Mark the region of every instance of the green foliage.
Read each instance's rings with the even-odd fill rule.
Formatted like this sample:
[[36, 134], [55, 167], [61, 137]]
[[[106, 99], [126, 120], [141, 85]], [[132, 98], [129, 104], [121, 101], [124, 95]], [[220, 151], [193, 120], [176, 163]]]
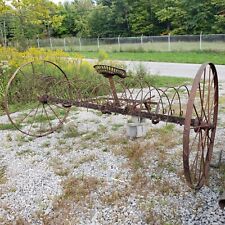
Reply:
[[221, 0], [212, 0], [212, 3], [215, 8], [217, 13], [213, 16], [215, 16], [215, 22], [213, 26], [213, 31], [216, 33], [224, 33], [225, 31], [225, 25], [224, 27], [225, 21], [225, 1]]
[[100, 5], [97, 5], [94, 11], [93, 9], [88, 18], [89, 20], [89, 21], [91, 36], [96, 37], [108, 37], [113, 35], [112, 13], [112, 10], [108, 7]]
[[100, 62], [104, 60], [108, 59], [108, 55], [104, 50], [100, 50], [98, 53], [98, 61]]
[[157, 29], [155, 25], [154, 24], [155, 20], [155, 16], [152, 9], [152, 5], [150, 1], [146, 0], [137, 0], [133, 2], [133, 8], [132, 6], [130, 11], [129, 18], [130, 23], [131, 21], [130, 27], [131, 25], [131, 32], [135, 35], [143, 35], [156, 34], [155, 29]]

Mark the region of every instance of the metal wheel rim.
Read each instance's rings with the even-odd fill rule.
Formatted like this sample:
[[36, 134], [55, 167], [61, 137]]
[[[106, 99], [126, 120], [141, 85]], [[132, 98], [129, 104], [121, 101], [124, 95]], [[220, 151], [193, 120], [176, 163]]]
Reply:
[[[184, 125], [183, 140], [183, 158], [184, 174], [187, 181], [190, 187], [197, 189], [201, 188], [208, 178], [209, 166], [212, 155], [214, 141], [216, 129], [218, 112], [218, 79], [216, 69], [214, 65], [210, 63], [207, 63], [202, 65], [198, 71], [194, 80], [192, 88], [190, 94], [187, 106], [185, 121]], [[194, 160], [191, 166], [190, 152], [192, 151], [193, 143], [190, 148], [190, 144], [191, 122], [193, 111], [196, 111], [196, 106], [194, 105], [194, 101], [196, 97], [196, 93], [198, 88], [200, 88], [200, 82], [203, 74], [204, 78], [206, 76], [205, 72], [208, 65], [211, 72], [211, 76], [213, 76], [212, 83], [210, 84], [211, 86], [213, 82], [214, 89], [213, 102], [213, 113], [212, 120], [213, 128], [211, 129], [211, 133], [209, 136], [209, 130], [206, 129], [207, 136], [206, 138], [206, 133], [204, 137], [204, 142], [200, 142], [202, 143], [197, 145], [201, 150], [201, 159], [200, 163], [202, 164], [200, 166], [201, 168], [203, 163], [203, 167], [199, 173], [199, 177], [196, 183], [195, 180], [194, 181], [192, 168], [194, 163], [196, 164], [199, 157], [199, 149], [196, 156], [194, 156], [198, 158]], [[200, 136], [199, 143], [202, 139], [202, 130], [198, 129], [196, 133]], [[205, 109], [203, 109], [203, 117], [208, 118], [205, 114]], [[201, 100], [201, 109], [204, 105], [204, 101]], [[205, 148], [207, 145], [207, 152], [205, 152]], [[210, 110], [210, 112], [208, 116], [212, 115]], [[195, 175], [196, 175], [197, 171], [194, 171]], [[200, 94], [200, 99], [203, 97]], [[210, 97], [210, 93], [207, 97]], [[205, 83], [205, 78], [203, 79]], [[199, 90], [200, 93], [202, 92]], [[209, 109], [209, 102], [208, 107]], [[209, 123], [209, 116], [208, 121]], [[210, 73], [209, 76], [210, 79]], [[211, 87], [208, 88], [211, 89]]]
[[[59, 121], [62, 121], [52, 128], [51, 130], [38, 134], [33, 134], [25, 131], [18, 126], [17, 123], [15, 123], [10, 114], [11, 114], [10, 110], [9, 109], [8, 98], [10, 87], [18, 72], [19, 71], [23, 68], [30, 64], [30, 65], [35, 63], [37, 61], [33, 61], [26, 63], [19, 67], [14, 73], [11, 77], [6, 87], [4, 102], [5, 108], [6, 113], [10, 121], [18, 130], [24, 134], [35, 137], [42, 137], [52, 133], [61, 127], [65, 121], [67, 117], [70, 110], [70, 108], [65, 109], [65, 114], [61, 120]], [[53, 66], [53, 67], [57, 68], [64, 77], [65, 81], [68, 86], [68, 92], [70, 97], [71, 95], [71, 86], [69, 81], [64, 71], [56, 64], [50, 61], [46, 60], [40, 60], [39, 62], [46, 64], [44, 63], [46, 63]]]

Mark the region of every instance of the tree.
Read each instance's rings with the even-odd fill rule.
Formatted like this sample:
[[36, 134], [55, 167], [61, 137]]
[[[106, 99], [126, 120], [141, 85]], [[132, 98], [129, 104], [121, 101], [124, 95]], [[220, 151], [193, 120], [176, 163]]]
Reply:
[[10, 8], [6, 5], [6, 1], [4, 0], [0, 0], [0, 14], [1, 14], [8, 10]]
[[130, 32], [129, 15], [130, 7], [128, 1], [126, 0], [113, 0], [112, 3], [111, 10], [112, 8], [112, 20], [114, 35], [128, 36], [130, 33]]
[[89, 36], [90, 30], [88, 22], [89, 13], [90, 14], [93, 7], [93, 4], [91, 0], [76, 0], [74, 2], [76, 9], [76, 13], [74, 19], [74, 26], [75, 24], [74, 30], [77, 36]]
[[225, 1], [223, 0], [212, 0], [212, 3], [215, 8], [215, 15], [214, 13], [215, 22], [213, 26], [213, 32], [218, 33], [225, 33]]
[[213, 25], [215, 20], [214, 16], [215, 10], [214, 12], [214, 7], [212, 3], [212, 0], [197, 0], [199, 1], [193, 0], [183, 0], [182, 3], [183, 10], [187, 11], [186, 12], [185, 15], [185, 21], [184, 25], [185, 27], [185, 32], [189, 34], [198, 34], [201, 32], [206, 33], [210, 33], [212, 30], [212, 23]]
[[114, 35], [112, 20], [112, 12], [111, 8], [101, 5], [99, 5], [95, 7], [95, 8], [91, 13], [89, 16], [90, 34], [92, 37], [96, 37], [100, 36], [101, 37], [109, 37]]
[[45, 34], [49, 36], [50, 36], [50, 30], [60, 25], [63, 19], [63, 17], [56, 14], [57, 9], [57, 5], [56, 5], [52, 2], [48, 0], [13, 0], [11, 4], [14, 8], [13, 13], [14, 15], [17, 19], [17, 31], [14, 36], [18, 39], [34, 38], [35, 36], [41, 32], [46, 31]]
[[112, 0], [96, 0], [97, 5], [101, 5], [109, 7], [113, 6], [112, 5]]
[[182, 2], [179, 0], [164, 0], [158, 1], [154, 0], [152, 1], [153, 5], [153, 10], [155, 13], [157, 19], [158, 19], [162, 34], [166, 34], [170, 33], [177, 34], [183, 33], [185, 29], [184, 26], [184, 21], [186, 16], [186, 12], [183, 8], [182, 6]]
[[131, 29], [132, 35], [152, 35], [157, 34], [156, 20], [155, 15], [152, 8], [152, 2], [148, 0], [137, 0], [133, 1], [129, 1], [131, 2], [128, 4], [132, 6], [130, 10], [129, 18]]
[[9, 25], [9, 20], [8, 13], [10, 9], [10, 7], [5, 4], [7, 3], [3, 0], [0, 0], [0, 45], [5, 45], [5, 46], [7, 45], [7, 41], [9, 33], [9, 28], [8, 23]]

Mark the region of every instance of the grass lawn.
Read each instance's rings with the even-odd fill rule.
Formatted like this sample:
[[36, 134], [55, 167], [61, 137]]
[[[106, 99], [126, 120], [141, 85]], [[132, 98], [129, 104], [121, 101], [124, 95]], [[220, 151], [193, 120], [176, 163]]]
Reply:
[[148, 77], [146, 77], [146, 78], [149, 84], [159, 88], [164, 87], [177, 87], [183, 85], [192, 84], [192, 79], [188, 78], [173, 77], [167, 76], [156, 76], [152, 75]]
[[[116, 52], [108, 53], [108, 59], [111, 60], [122, 60], [145, 61], [166, 62], [188, 63], [197, 63], [201, 64], [207, 62], [211, 62], [217, 64], [224, 64], [225, 66], [225, 52], [201, 51], [203, 52]], [[84, 56], [86, 58], [96, 58], [100, 57], [98, 52], [81, 52], [80, 54]], [[74, 55], [74, 52], [73, 54], [70, 55]]]

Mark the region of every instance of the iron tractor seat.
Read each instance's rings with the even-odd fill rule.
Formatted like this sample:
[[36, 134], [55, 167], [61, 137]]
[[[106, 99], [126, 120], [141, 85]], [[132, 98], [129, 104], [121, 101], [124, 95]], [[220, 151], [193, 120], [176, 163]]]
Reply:
[[95, 70], [100, 74], [101, 74], [105, 77], [108, 78], [112, 77], [116, 75], [123, 79], [127, 77], [126, 72], [125, 70], [115, 67], [106, 65], [94, 65]]

